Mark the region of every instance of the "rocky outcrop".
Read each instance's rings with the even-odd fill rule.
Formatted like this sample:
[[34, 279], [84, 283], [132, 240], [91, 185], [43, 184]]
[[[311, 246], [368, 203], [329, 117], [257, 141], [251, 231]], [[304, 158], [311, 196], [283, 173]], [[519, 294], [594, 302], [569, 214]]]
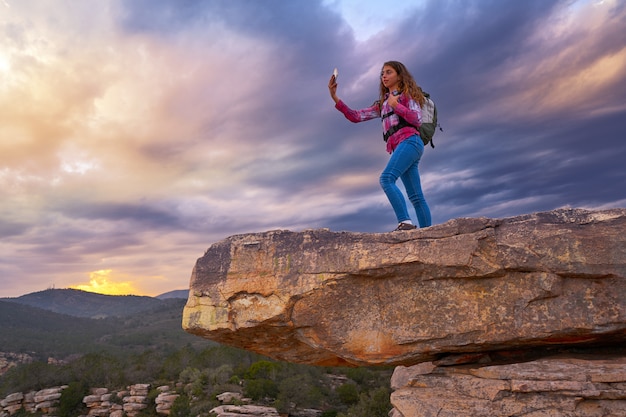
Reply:
[[[83, 401], [88, 409], [88, 417], [120, 417], [127, 416], [131, 417], [139, 415], [142, 411], [148, 408], [150, 384], [135, 384], [129, 386], [127, 391], [111, 392], [105, 388], [98, 388], [92, 389], [92, 393], [84, 398]], [[169, 415], [173, 402], [180, 396], [167, 385], [156, 387], [158, 394], [154, 401], [157, 414], [162, 415]]]
[[96, 388], [91, 390], [91, 394], [83, 398], [83, 402], [89, 410], [87, 415], [90, 417], [105, 417], [109, 416], [114, 417], [122, 417], [124, 412], [122, 404], [123, 393], [111, 392], [106, 388]]
[[626, 416], [626, 356], [608, 355], [602, 357], [585, 355], [558, 355], [525, 362], [488, 365], [474, 364], [461, 367], [434, 366], [431, 362], [410, 367], [397, 367], [391, 381], [393, 392], [390, 400], [395, 407], [390, 417], [413, 416], [470, 416], [474, 417], [547, 416], [587, 417]]
[[[150, 384], [135, 384], [129, 386], [127, 390], [112, 392], [105, 388], [92, 388], [90, 394], [83, 398], [83, 402], [88, 410], [87, 417], [121, 417], [125, 416], [132, 417], [139, 415], [141, 411], [148, 407], [148, 397]], [[69, 386], [65, 385], [26, 393], [17, 392], [9, 395], [0, 401], [0, 417], [7, 417], [14, 414], [23, 408], [26, 413], [37, 413], [44, 416], [51, 415], [58, 411], [58, 406], [62, 391]], [[159, 393], [155, 400], [156, 412], [160, 415], [169, 415], [172, 404], [179, 395], [168, 386], [161, 386], [156, 389]]]
[[22, 409], [28, 413], [39, 413], [43, 415], [49, 415], [54, 414], [57, 410], [62, 391], [67, 388], [67, 384], [62, 386], [52, 387], [36, 391], [25, 393], [18, 392], [10, 394], [0, 401], [0, 417], [5, 417], [14, 414]]
[[133, 417], [139, 414], [140, 412], [148, 407], [148, 395], [150, 387], [150, 384], [137, 384], [129, 386], [129, 395], [123, 396], [123, 410], [126, 415]]
[[158, 414], [169, 415], [172, 407], [175, 401], [180, 395], [171, 390], [169, 386], [161, 386], [156, 389], [160, 392], [155, 400], [156, 407], [156, 411]]
[[503, 219], [456, 219], [441, 225], [415, 231], [372, 234], [313, 230], [301, 232], [278, 231], [234, 236], [212, 245], [196, 264], [191, 278], [189, 298], [183, 313], [183, 326], [189, 333], [286, 361], [323, 365], [412, 365], [452, 354], [550, 346], [625, 342], [626, 334], [626, 209], [604, 211], [562, 210]]
[[7, 372], [7, 371], [13, 367], [23, 364], [31, 363], [33, 360], [32, 356], [25, 353], [0, 352], [0, 376]]
[[238, 392], [232, 392], [228, 391], [230, 392], [225, 392], [217, 395], [216, 398], [220, 403], [225, 404], [232, 404], [233, 402], [246, 403], [250, 403], [252, 399], [246, 398], [244, 400], [243, 394]]
[[[626, 415], [611, 411], [621, 408], [626, 386], [623, 376], [626, 339], [626, 209], [599, 211], [564, 209], [503, 219], [474, 218], [456, 219], [433, 227], [411, 231], [375, 234], [310, 230], [297, 233], [283, 230], [233, 236], [212, 245], [196, 263], [191, 277], [189, 297], [183, 313], [183, 327], [190, 333], [285, 361], [328, 366], [397, 365], [399, 370], [420, 365], [431, 371], [408, 378], [392, 395], [394, 416], [475, 416], [524, 415], [533, 416]], [[597, 352], [612, 346], [610, 361]], [[613, 381], [597, 377], [610, 367]], [[556, 371], [550, 377], [539, 371], [542, 366]]]
[[224, 405], [221, 405], [210, 410], [211, 415], [215, 415], [217, 417], [280, 417], [284, 416], [295, 417], [319, 417], [322, 413], [322, 411], [314, 409], [310, 409], [296, 410], [291, 413], [281, 414], [273, 407], [254, 405], [233, 405], [228, 404]]
[[253, 405], [244, 405], [240, 406], [234, 405], [221, 405], [210, 410], [209, 412], [214, 414], [218, 417], [280, 417], [276, 409], [272, 407]]

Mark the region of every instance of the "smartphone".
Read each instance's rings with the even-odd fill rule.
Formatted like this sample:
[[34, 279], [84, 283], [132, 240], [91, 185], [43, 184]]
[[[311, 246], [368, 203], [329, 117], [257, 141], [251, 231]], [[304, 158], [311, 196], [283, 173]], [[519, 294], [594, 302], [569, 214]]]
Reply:
[[337, 79], [338, 75], [338, 71], [337, 68], [334, 68], [333, 73], [334, 78]]

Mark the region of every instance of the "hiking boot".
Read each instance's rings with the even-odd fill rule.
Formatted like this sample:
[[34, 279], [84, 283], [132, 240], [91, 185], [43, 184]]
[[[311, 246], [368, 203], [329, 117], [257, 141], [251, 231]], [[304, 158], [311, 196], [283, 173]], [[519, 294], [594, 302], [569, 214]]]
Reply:
[[403, 231], [412, 230], [417, 228], [417, 226], [413, 224], [403, 223], [399, 223], [399, 224], [395, 230], [393, 231]]

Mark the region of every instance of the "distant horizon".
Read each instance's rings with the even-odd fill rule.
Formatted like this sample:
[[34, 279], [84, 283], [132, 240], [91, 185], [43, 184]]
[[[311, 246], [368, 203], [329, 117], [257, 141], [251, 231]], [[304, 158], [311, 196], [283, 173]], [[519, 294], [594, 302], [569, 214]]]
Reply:
[[157, 298], [164, 295], [180, 291], [189, 291], [189, 289], [184, 289], [184, 288], [167, 291], [160, 293], [157, 295], [135, 294], [110, 294], [102, 293], [75, 288], [69, 288], [71, 287], [64, 288], [50, 287], [45, 289], [29, 292], [16, 296], [8, 296], [0, 295], [0, 299], [14, 298], [18, 298], [26, 295], [53, 290], [72, 290], [101, 295], [114, 296], [137, 296], [144, 297]]
[[5, 295], [27, 294], [50, 284], [104, 294], [157, 294], [188, 285], [195, 261], [213, 244], [234, 235], [274, 230], [324, 229], [370, 233], [391, 232], [398, 222], [378, 180], [388, 160], [380, 119], [354, 125], [337, 111], [327, 86], [334, 68], [338, 69], [338, 97], [353, 109], [367, 108], [379, 97], [381, 66], [390, 59], [402, 62], [437, 105], [440, 127], [419, 162], [420, 178], [434, 226], [456, 218], [502, 218], [569, 207], [596, 210], [626, 206], [623, 162], [626, 158], [626, 51], [624, 44], [625, 1], [617, 0], [552, 0], [445, 2], [434, 0], [386, 3], [375, 0], [209, 1], [142, 1], [2, 0], [0, 6], [0, 279]]

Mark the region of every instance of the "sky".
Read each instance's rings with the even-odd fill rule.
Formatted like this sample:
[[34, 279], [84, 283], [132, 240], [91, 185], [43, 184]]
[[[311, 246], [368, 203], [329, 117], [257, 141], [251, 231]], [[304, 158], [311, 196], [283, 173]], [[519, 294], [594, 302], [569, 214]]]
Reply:
[[211, 244], [233, 235], [268, 231], [328, 228], [333, 231], [384, 232], [395, 229], [395, 216], [377, 180], [388, 159], [379, 119], [354, 125], [335, 109], [326, 86], [334, 67], [338, 68], [338, 96], [354, 109], [367, 107], [377, 99], [380, 69], [386, 60], [401, 60], [436, 102], [442, 130], [434, 136], [435, 148], [427, 147], [420, 163], [422, 184], [435, 224], [466, 217], [502, 218], [561, 208], [607, 209], [626, 206], [626, 2], [615, 0], [430, 0], [389, 2], [354, 0], [92, 0], [0, 0], [0, 297], [13, 297], [50, 288], [73, 288], [108, 294], [155, 295], [188, 287], [193, 266]]

